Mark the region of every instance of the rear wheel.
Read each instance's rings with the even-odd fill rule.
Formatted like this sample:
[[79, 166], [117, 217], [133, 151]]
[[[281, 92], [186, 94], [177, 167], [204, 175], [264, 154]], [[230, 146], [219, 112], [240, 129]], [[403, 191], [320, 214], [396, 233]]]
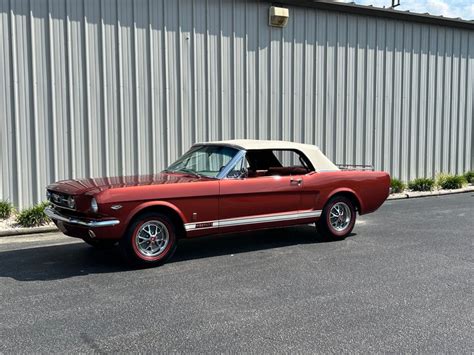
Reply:
[[176, 228], [170, 218], [164, 214], [151, 212], [143, 214], [136, 218], [129, 227], [124, 237], [120, 242], [121, 248], [127, 260], [134, 266], [155, 266], [160, 265], [167, 261], [173, 254], [176, 248], [177, 237], [176, 234]]
[[344, 196], [335, 196], [329, 200], [329, 201], [324, 208], [320, 218], [317, 222], [316, 225], [319, 232], [326, 237], [333, 239], [342, 239], [348, 236], [354, 228], [356, 217], [356, 210], [353, 202], [348, 198]]

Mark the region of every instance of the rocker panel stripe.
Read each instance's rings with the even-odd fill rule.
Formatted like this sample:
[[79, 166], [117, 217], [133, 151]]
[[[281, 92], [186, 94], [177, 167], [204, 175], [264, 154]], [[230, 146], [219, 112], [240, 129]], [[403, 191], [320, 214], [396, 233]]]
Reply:
[[322, 210], [311, 210], [313, 211], [308, 211], [293, 213], [282, 213], [266, 215], [262, 216], [244, 217], [235, 218], [219, 220], [198, 222], [194, 223], [189, 223], [185, 224], [186, 231], [210, 229], [221, 227], [239, 226], [244, 225], [266, 223], [275, 222], [286, 221], [310, 218], [316, 218], [321, 216]]

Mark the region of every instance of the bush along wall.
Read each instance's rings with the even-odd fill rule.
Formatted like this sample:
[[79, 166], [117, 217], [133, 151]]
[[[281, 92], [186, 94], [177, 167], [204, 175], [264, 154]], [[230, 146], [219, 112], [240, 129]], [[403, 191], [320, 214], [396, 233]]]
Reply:
[[430, 178], [419, 178], [414, 180], [410, 181], [408, 185], [411, 190], [416, 191], [432, 191], [435, 185], [435, 180]]
[[403, 192], [406, 188], [406, 185], [400, 180], [392, 177], [390, 186], [391, 184], [392, 193], [399, 193]]
[[0, 219], [8, 219], [12, 214], [14, 210], [13, 206], [10, 202], [6, 201], [0, 201]]
[[438, 183], [439, 188], [444, 189], [459, 189], [467, 185], [467, 180], [465, 176], [457, 175], [451, 176], [453, 175], [446, 175], [448, 176], [443, 176], [443, 177]]
[[465, 173], [464, 176], [468, 184], [469, 183], [474, 184], [474, 171], [469, 171]]
[[49, 204], [46, 202], [44, 202], [22, 211], [16, 216], [16, 221], [20, 226], [25, 227], [35, 227], [44, 225], [50, 222], [50, 220], [44, 212], [45, 208]]

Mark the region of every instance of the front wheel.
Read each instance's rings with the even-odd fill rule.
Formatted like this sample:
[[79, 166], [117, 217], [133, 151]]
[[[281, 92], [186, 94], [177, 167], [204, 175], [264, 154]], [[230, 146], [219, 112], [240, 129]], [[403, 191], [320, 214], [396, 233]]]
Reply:
[[134, 220], [129, 227], [124, 237], [120, 242], [121, 248], [127, 260], [134, 266], [155, 266], [160, 265], [167, 261], [173, 254], [176, 248], [177, 237], [176, 236], [176, 229], [173, 223], [169, 217], [163, 214], [157, 213], [147, 213], [141, 215]]
[[354, 228], [356, 217], [356, 210], [353, 202], [349, 199], [343, 196], [336, 196], [331, 198], [324, 208], [320, 218], [316, 223], [317, 229], [323, 236], [333, 239], [342, 239], [348, 236]]

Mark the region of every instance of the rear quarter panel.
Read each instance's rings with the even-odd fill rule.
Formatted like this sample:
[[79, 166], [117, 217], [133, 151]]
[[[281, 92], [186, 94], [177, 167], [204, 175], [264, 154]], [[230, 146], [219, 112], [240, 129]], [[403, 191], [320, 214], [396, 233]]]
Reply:
[[303, 192], [302, 201], [304, 207], [310, 207], [311, 203], [318, 209], [322, 210], [329, 199], [337, 193], [347, 192], [355, 195], [359, 202], [360, 208], [359, 214], [364, 214], [372, 212], [379, 208], [389, 195], [390, 177], [387, 173], [376, 171], [339, 171], [335, 172], [319, 172], [308, 175], [303, 186]]

